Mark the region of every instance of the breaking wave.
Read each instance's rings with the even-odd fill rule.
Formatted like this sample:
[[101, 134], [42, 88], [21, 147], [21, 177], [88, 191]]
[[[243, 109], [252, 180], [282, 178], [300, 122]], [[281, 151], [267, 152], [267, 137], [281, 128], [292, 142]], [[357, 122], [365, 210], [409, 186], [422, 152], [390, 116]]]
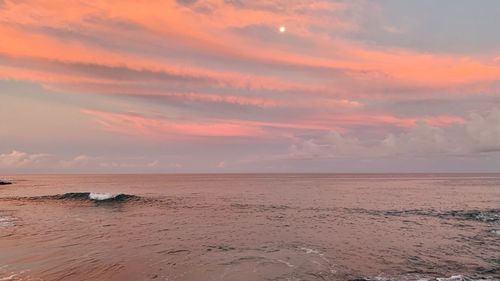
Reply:
[[26, 197], [6, 198], [2, 198], [9, 200], [23, 200], [40, 201], [47, 200], [70, 201], [75, 201], [103, 203], [121, 202], [138, 201], [141, 197], [134, 195], [124, 194], [120, 193], [116, 194], [106, 193], [82, 192], [72, 192], [70, 193], [52, 195], [40, 196]]
[[397, 278], [385, 277], [363, 277], [359, 278], [349, 279], [349, 281], [494, 281], [499, 279], [494, 279], [490, 277], [471, 277], [460, 275], [454, 275], [450, 277], [401, 277]]
[[12, 182], [5, 180], [0, 179], [0, 185], [7, 185], [12, 184]]
[[78, 192], [76, 193], [67, 193], [60, 195], [46, 196], [42, 196], [42, 198], [62, 200], [83, 200], [105, 202], [119, 202], [130, 201], [139, 199], [139, 197], [134, 195], [123, 194], [119, 193], [119, 194], [104, 193], [82, 192]]
[[500, 223], [500, 209], [467, 210], [438, 211], [431, 209], [399, 210], [380, 211], [361, 209], [353, 209], [353, 211], [374, 215], [391, 216], [429, 216], [436, 217], [444, 219], [450, 219], [467, 220], [483, 222], [490, 223]]
[[441, 216], [446, 217], [453, 217], [468, 220], [472, 220], [486, 222], [491, 222], [489, 223], [496, 222], [496, 223], [500, 222], [500, 209], [491, 209], [487, 210], [474, 210], [464, 211], [466, 210], [458, 211], [452, 211], [445, 213], [441, 214]]
[[405, 211], [399, 213], [402, 214], [408, 214], [433, 216], [441, 218], [450, 219], [456, 219], [477, 221], [491, 223], [496, 223], [500, 222], [500, 209], [486, 209], [484, 210], [456, 210], [443, 212], [439, 212], [432, 210], [425, 211], [427, 210]]

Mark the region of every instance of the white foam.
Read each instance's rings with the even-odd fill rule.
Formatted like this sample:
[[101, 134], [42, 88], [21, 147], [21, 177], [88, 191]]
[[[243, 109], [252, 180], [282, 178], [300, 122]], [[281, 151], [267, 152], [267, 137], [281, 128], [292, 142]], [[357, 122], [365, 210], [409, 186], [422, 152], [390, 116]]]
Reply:
[[454, 275], [450, 277], [443, 277], [433, 278], [435, 277], [421, 278], [415, 279], [411, 277], [392, 278], [390, 277], [382, 277], [380, 276], [366, 279], [364, 280], [377, 281], [396, 281], [407, 280], [412, 281], [410, 280], [421, 281], [495, 281], [495, 279], [485, 278], [481, 278], [477, 279], [463, 276], [464, 275]]
[[[18, 276], [19, 276], [30, 270], [23, 270], [17, 273], [12, 272], [8, 273], [0, 272], [0, 277], [0, 281], [15, 280], [21, 280]], [[11, 275], [6, 275], [2, 276], [4, 274], [9, 274]], [[5, 268], [7, 266], [0, 268], [1, 269]], [[33, 279], [28, 279], [31, 280]], [[25, 279], [21, 279], [23, 280]]]
[[453, 276], [452, 276], [448, 278], [437, 278], [437, 281], [461, 281], [465, 280], [463, 276], [461, 275], [455, 275]]
[[15, 225], [16, 218], [9, 216], [0, 216], [0, 227], [7, 227]]
[[455, 275], [448, 278], [436, 278], [437, 281], [494, 281], [494, 279], [486, 278], [475, 279], [471, 278], [465, 277], [462, 275]]
[[99, 201], [112, 199], [119, 195], [119, 194], [101, 193], [90, 193], [89, 195], [89, 199], [93, 200], [97, 200]]
[[305, 254], [319, 254], [321, 253], [317, 250], [304, 247], [299, 248], [307, 253]]
[[286, 261], [279, 259], [277, 259], [277, 261], [286, 265], [290, 268], [296, 267], [294, 265]]
[[1, 276], [0, 281], [15, 280], [13, 279], [18, 275], [16, 274], [12, 274], [12, 275], [4, 277], [2, 277]]

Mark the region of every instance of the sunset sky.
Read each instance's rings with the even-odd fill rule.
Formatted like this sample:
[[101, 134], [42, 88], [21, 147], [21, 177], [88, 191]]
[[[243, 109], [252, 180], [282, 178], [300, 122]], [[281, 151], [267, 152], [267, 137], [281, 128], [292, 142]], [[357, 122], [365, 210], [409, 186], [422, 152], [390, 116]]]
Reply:
[[55, 0], [0, 0], [0, 173], [50, 172], [55, 173], [84, 173], [290, 172], [500, 172], [500, 1], [418, 0], [347, 1], [267, 0], [87, 1]]

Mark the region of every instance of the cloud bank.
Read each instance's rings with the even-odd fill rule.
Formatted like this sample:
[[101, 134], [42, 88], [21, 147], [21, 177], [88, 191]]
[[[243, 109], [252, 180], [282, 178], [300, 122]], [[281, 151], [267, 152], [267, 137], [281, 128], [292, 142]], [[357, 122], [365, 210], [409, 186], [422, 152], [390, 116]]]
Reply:
[[[365, 2], [291, 0], [251, 1], [207, 0], [189, 1], [164, 0], [151, 2], [125, 1], [94, 1], [90, 4], [79, 0], [47, 2], [38, 0], [15, 1], [5, 0], [0, 6], [0, 119], [0, 149], [3, 167], [13, 171], [31, 169], [66, 169], [76, 171], [99, 167], [104, 171], [146, 169], [149, 162], [159, 172], [178, 166], [185, 171], [260, 171], [264, 165], [247, 159], [260, 159], [277, 171], [309, 169], [308, 164], [297, 164], [301, 160], [324, 159], [332, 162], [315, 163], [322, 172], [340, 158], [345, 159], [430, 157], [461, 171], [476, 164], [463, 162], [460, 167], [455, 166], [455, 156], [492, 160], [484, 166], [496, 165], [498, 157], [500, 90], [499, 38], [497, 29], [491, 28], [500, 24], [496, 13], [500, 4], [441, 1], [431, 7], [418, 1], [403, 5], [395, 1]], [[458, 5], [462, 8], [449, 12], [448, 5]], [[263, 159], [282, 159], [272, 165]], [[404, 167], [415, 170], [410, 161]], [[425, 17], [414, 11], [427, 11]], [[479, 14], [485, 21], [477, 22]]]

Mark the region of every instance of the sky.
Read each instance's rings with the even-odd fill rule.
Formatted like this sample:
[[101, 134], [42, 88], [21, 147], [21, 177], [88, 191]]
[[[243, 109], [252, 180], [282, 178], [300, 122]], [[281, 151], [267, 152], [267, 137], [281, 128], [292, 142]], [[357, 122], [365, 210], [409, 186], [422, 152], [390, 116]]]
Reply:
[[492, 0], [419, 0], [341, 1], [319, 0], [161, 0], [149, 1], [0, 0], [0, 173], [144, 173], [327, 172], [500, 172], [500, 1]]

